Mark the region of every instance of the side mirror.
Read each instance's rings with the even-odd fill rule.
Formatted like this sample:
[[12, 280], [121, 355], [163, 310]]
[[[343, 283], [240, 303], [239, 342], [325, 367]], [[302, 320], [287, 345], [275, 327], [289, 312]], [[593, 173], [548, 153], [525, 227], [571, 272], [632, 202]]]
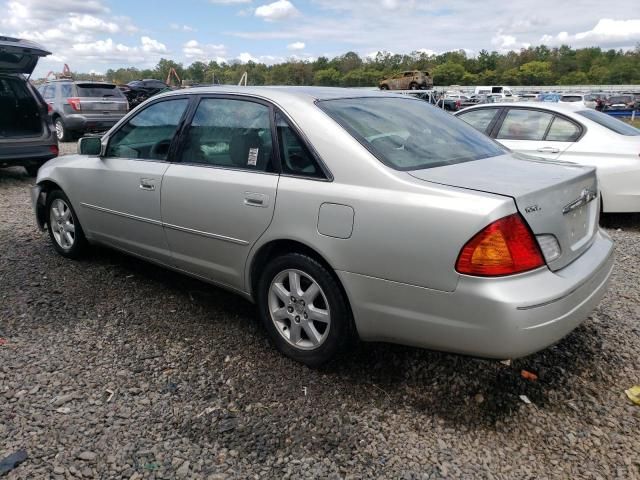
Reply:
[[93, 156], [99, 156], [101, 153], [102, 145], [100, 137], [84, 137], [79, 139], [78, 144], [77, 150], [78, 154]]

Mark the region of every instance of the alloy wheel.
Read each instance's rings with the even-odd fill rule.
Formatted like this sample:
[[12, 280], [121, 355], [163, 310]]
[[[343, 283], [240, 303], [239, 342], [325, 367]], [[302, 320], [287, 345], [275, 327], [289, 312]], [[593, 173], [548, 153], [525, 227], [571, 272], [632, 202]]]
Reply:
[[74, 219], [69, 205], [63, 200], [59, 198], [55, 198], [50, 205], [50, 213], [49, 218], [51, 230], [56, 243], [64, 250], [69, 250], [73, 247], [75, 240], [75, 228]]
[[288, 269], [277, 274], [272, 281], [269, 289], [268, 302], [270, 316], [278, 332], [288, 343], [296, 348], [306, 350], [312, 350], [321, 346], [329, 334], [331, 319], [329, 304], [321, 287], [312, 277], [300, 270]]

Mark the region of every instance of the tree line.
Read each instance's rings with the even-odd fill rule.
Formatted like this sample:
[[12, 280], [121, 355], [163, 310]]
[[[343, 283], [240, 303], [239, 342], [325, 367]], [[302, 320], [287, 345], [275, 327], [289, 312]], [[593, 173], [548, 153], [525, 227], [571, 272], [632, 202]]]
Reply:
[[[635, 49], [626, 51], [595, 47], [575, 49], [568, 46], [552, 48], [542, 45], [501, 54], [496, 51], [481, 50], [476, 56], [469, 56], [462, 50], [433, 55], [418, 51], [407, 54], [395, 54], [380, 52], [373, 57], [363, 58], [353, 51], [334, 58], [320, 57], [313, 61], [291, 60], [271, 65], [253, 62], [243, 63], [232, 61], [225, 63], [196, 61], [187, 66], [169, 59], [161, 59], [155, 68], [149, 69], [128, 68], [110, 69], [104, 75], [105, 80], [117, 83], [126, 83], [132, 80], [146, 78], [166, 79], [171, 68], [175, 69], [181, 79], [194, 83], [237, 84], [246, 71], [249, 85], [311, 85], [356, 87], [375, 86], [380, 79], [405, 70], [430, 71], [437, 86], [460, 85], [569, 85], [592, 84], [640, 84], [640, 43]], [[91, 78], [86, 74], [78, 74], [78, 78]]]

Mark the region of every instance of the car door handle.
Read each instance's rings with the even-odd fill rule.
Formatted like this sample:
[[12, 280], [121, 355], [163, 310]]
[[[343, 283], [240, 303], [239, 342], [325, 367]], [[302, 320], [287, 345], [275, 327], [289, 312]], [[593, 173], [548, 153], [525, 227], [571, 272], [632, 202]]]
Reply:
[[541, 147], [537, 149], [538, 152], [545, 153], [559, 153], [560, 151], [558, 148], [554, 147]]
[[141, 178], [139, 188], [143, 190], [152, 191], [156, 190], [155, 189], [154, 179], [149, 179]]
[[261, 207], [266, 208], [269, 204], [269, 197], [264, 194], [252, 192], [245, 192], [244, 197], [244, 204], [248, 206]]

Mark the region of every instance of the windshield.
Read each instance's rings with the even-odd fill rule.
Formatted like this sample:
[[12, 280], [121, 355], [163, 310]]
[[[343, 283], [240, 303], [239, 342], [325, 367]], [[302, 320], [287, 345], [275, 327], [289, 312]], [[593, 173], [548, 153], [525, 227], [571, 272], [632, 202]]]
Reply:
[[640, 130], [622, 121], [601, 112], [594, 110], [583, 110], [576, 113], [591, 120], [606, 128], [615, 132], [616, 133], [627, 136], [640, 136]]
[[561, 101], [566, 102], [578, 102], [582, 100], [582, 97], [577, 95], [573, 96], [566, 95], [561, 97]]
[[458, 163], [502, 155], [506, 150], [464, 122], [422, 101], [409, 98], [390, 98], [372, 97], [329, 100], [318, 102], [318, 106], [336, 121], [386, 165], [398, 170], [414, 170]]
[[77, 84], [78, 97], [122, 97], [122, 94], [120, 90], [116, 88], [116, 85], [110, 84], [91, 84], [84, 83], [80, 84]]

